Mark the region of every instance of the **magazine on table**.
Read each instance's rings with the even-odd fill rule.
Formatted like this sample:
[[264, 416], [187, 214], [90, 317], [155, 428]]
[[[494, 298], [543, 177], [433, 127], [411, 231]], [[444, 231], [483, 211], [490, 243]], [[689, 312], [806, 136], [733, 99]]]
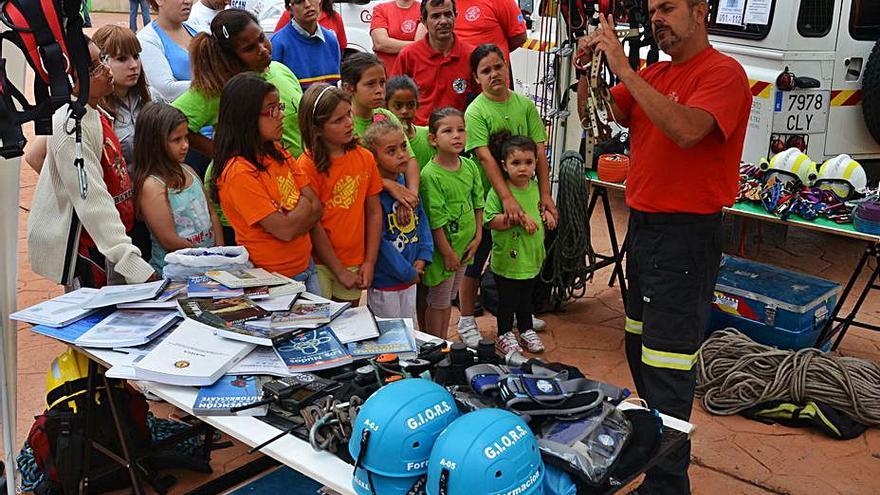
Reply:
[[81, 288], [29, 307], [11, 314], [9, 318], [37, 325], [43, 325], [53, 327], [63, 327], [72, 323], [93, 313], [96, 309], [85, 309], [84, 305], [92, 299], [100, 290], [89, 288]]
[[254, 300], [255, 303], [263, 309], [271, 313], [282, 311], [288, 311], [294, 303], [299, 297], [299, 293], [295, 294], [291, 294], [279, 296], [271, 296]]
[[139, 284], [135, 284], [108, 286], [101, 288], [97, 294], [84, 305], [84, 308], [91, 309], [117, 305], [117, 304], [134, 302], [155, 299], [165, 289], [169, 282], [166, 278], [158, 281]]
[[270, 327], [280, 329], [302, 328], [306, 325], [322, 325], [330, 322], [331, 307], [330, 303], [301, 302], [293, 304], [289, 311], [284, 311], [273, 313], [270, 319]]
[[134, 364], [138, 379], [183, 386], [203, 386], [212, 384], [254, 349], [253, 344], [227, 339], [215, 335], [214, 328], [190, 319], [186, 319], [174, 330], [151, 352]]
[[149, 310], [117, 310], [75, 340], [75, 344], [84, 347], [108, 348], [137, 346], [145, 344], [158, 335], [164, 332], [177, 322], [179, 317], [176, 312]]
[[308, 292], [303, 292], [300, 299], [296, 301], [301, 302], [330, 303], [330, 317], [331, 321], [335, 319], [345, 311], [352, 306], [350, 302], [339, 302], [330, 300]]
[[265, 416], [268, 411], [268, 405], [250, 408], [234, 413], [230, 412], [230, 408], [248, 405], [258, 401], [262, 398], [262, 384], [264, 380], [260, 377], [252, 375], [226, 375], [217, 380], [213, 385], [200, 387], [193, 405], [193, 413], [198, 416], [216, 416], [220, 415], [235, 416]]
[[227, 338], [256, 344], [262, 346], [272, 346], [290, 336], [300, 333], [307, 329], [295, 328], [265, 328], [246, 325], [242, 327], [237, 325], [224, 328], [216, 328], [217, 335]]
[[[305, 292], [295, 300], [295, 304], [329, 304], [330, 322], [342, 314], [350, 307], [350, 303], [346, 302], [336, 302]], [[249, 321], [245, 324], [246, 328], [268, 329], [272, 327], [272, 317]], [[264, 306], [264, 301], [255, 302], [264, 309], [274, 312], [279, 311], [285, 311], [290, 308], [284, 309], [274, 309], [285, 301], [281, 300], [277, 305], [274, 303], [268, 306]], [[312, 329], [319, 328], [327, 323], [304, 323], [298, 325], [297, 328], [306, 329]]]
[[340, 342], [344, 344], [379, 337], [380, 335], [375, 318], [367, 306], [361, 306], [353, 308], [349, 308], [331, 322], [329, 326]]
[[371, 357], [383, 354], [397, 354], [402, 358], [416, 357], [418, 349], [414, 335], [404, 319], [389, 319], [376, 321], [380, 335], [376, 338], [364, 340], [347, 344], [349, 352], [354, 359]]
[[244, 295], [244, 290], [229, 288], [210, 278], [202, 275], [203, 276], [192, 276], [188, 278], [187, 293], [187, 298], [216, 298], [239, 297]]
[[166, 288], [156, 297], [152, 299], [141, 301], [126, 303], [121, 303], [117, 305], [117, 309], [177, 309], [176, 299], [186, 297], [187, 291], [187, 282], [169, 282]]
[[267, 375], [279, 377], [290, 376], [290, 372], [273, 347], [262, 346], [258, 346], [233, 367], [225, 373], [228, 375]]
[[248, 269], [222, 270], [209, 271], [205, 272], [206, 276], [220, 283], [225, 286], [233, 289], [241, 288], [267, 286], [284, 285], [288, 283], [286, 279], [277, 276], [261, 268], [250, 268]]
[[218, 329], [227, 329], [231, 327], [238, 327], [243, 329], [245, 322], [267, 316], [269, 313], [258, 306], [252, 301], [245, 297], [232, 297], [219, 299], [187, 298], [177, 300], [182, 315]]
[[93, 327], [98, 324], [113, 312], [113, 309], [108, 308], [90, 314], [65, 326], [59, 327], [54, 327], [46, 325], [37, 325], [32, 327], [31, 331], [66, 343], [73, 344], [80, 337]]
[[342, 366], [353, 361], [351, 356], [328, 327], [323, 327], [316, 329], [308, 330], [275, 344], [275, 349], [289, 371], [293, 373], [314, 371]]

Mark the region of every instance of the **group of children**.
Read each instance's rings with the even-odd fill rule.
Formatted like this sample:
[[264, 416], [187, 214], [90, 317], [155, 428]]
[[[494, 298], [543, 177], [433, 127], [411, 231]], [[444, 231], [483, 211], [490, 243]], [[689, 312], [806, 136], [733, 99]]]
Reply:
[[223, 244], [224, 236], [214, 202], [231, 227], [237, 243], [246, 246], [255, 265], [304, 281], [308, 289], [330, 298], [358, 303], [363, 290], [368, 290], [367, 302], [375, 316], [414, 318], [423, 330], [445, 338], [450, 317], [451, 303], [487, 229], [492, 231], [491, 267], [499, 287], [498, 348], [503, 353], [522, 349], [513, 333], [514, 315], [524, 347], [535, 353], [544, 349], [532, 326], [532, 290], [544, 259], [544, 230], [555, 226], [555, 218], [543, 209], [535, 172], [544, 148], [529, 137], [505, 131], [493, 133], [489, 147], [524, 215], [506, 215], [506, 204], [491, 186], [485, 191], [485, 175], [476, 161], [464, 156], [468, 139], [464, 113], [452, 108], [433, 109], [427, 128], [413, 126], [419, 90], [407, 75], [386, 81], [384, 65], [373, 55], [360, 53], [348, 57], [342, 64], [341, 87], [315, 83], [304, 92], [297, 111], [304, 152], [296, 159], [281, 143], [290, 102], [281, 100], [277, 89], [263, 77], [247, 72], [234, 76], [223, 88], [214, 135], [214, 161], [204, 192], [194, 171], [182, 163], [187, 151], [187, 120], [177, 108], [159, 103], [150, 104], [139, 114], [135, 140], [135, 192], [140, 213], [150, 230], [154, 246], [152, 264], [161, 269], [164, 253], [183, 247]]

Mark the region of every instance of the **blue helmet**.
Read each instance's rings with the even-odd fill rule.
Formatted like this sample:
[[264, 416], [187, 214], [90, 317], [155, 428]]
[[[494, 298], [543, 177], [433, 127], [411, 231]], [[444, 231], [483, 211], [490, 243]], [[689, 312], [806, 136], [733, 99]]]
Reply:
[[383, 387], [369, 398], [361, 408], [356, 418], [349, 444], [349, 451], [357, 467], [362, 467], [374, 474], [389, 477], [413, 477], [426, 472], [428, 460], [435, 440], [444, 429], [460, 415], [452, 395], [443, 387], [429, 380], [412, 378], [398, 381]]
[[[424, 475], [417, 475], [413, 477], [387, 477], [372, 473], [362, 468], [356, 468], [354, 474], [352, 485], [357, 495], [406, 495], [410, 490]], [[420, 481], [423, 485], [424, 480]]]
[[498, 409], [482, 409], [463, 416], [450, 425], [438, 438], [431, 453], [428, 465], [427, 495], [453, 495], [469, 493], [488, 495], [515, 493], [519, 495], [543, 495], [543, 484], [545, 470], [535, 436], [523, 420], [509, 411]]

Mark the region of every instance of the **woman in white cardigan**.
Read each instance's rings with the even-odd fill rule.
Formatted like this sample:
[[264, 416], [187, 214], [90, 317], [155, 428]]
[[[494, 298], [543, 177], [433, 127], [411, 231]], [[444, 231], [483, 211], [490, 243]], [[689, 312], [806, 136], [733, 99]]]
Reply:
[[147, 0], [158, 13], [155, 19], [136, 34], [142, 47], [141, 56], [145, 75], [150, 86], [157, 91], [165, 102], [170, 103], [188, 89], [192, 78], [189, 61], [188, 47], [190, 42], [198, 32], [185, 23], [189, 17], [193, 0]]
[[[61, 107], [53, 116], [53, 133], [47, 140], [47, 153], [36, 188], [27, 228], [28, 250], [31, 267], [34, 272], [71, 288], [80, 286], [97, 287], [117, 283], [139, 283], [157, 277], [154, 271], [141, 255], [128, 236], [134, 221], [134, 205], [131, 183], [119, 142], [109, 118], [98, 106], [98, 101], [113, 92], [112, 75], [97, 46], [89, 40], [91, 63], [87, 111], [82, 119], [82, 147], [87, 196], [82, 199], [78, 168], [73, 163], [76, 151], [72, 120], [68, 120], [68, 106]], [[73, 91], [78, 94], [78, 82]]]

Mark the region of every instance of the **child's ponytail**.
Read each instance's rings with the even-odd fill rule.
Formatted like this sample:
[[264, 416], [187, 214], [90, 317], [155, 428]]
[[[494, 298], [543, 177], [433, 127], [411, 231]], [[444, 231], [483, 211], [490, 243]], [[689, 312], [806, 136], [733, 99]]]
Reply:
[[208, 96], [219, 96], [228, 80], [245, 69], [235, 52], [234, 39], [252, 23], [260, 26], [257, 18], [250, 12], [240, 9], [226, 9], [217, 14], [211, 23], [210, 33], [199, 33], [190, 43], [189, 51], [193, 76], [191, 87]]

